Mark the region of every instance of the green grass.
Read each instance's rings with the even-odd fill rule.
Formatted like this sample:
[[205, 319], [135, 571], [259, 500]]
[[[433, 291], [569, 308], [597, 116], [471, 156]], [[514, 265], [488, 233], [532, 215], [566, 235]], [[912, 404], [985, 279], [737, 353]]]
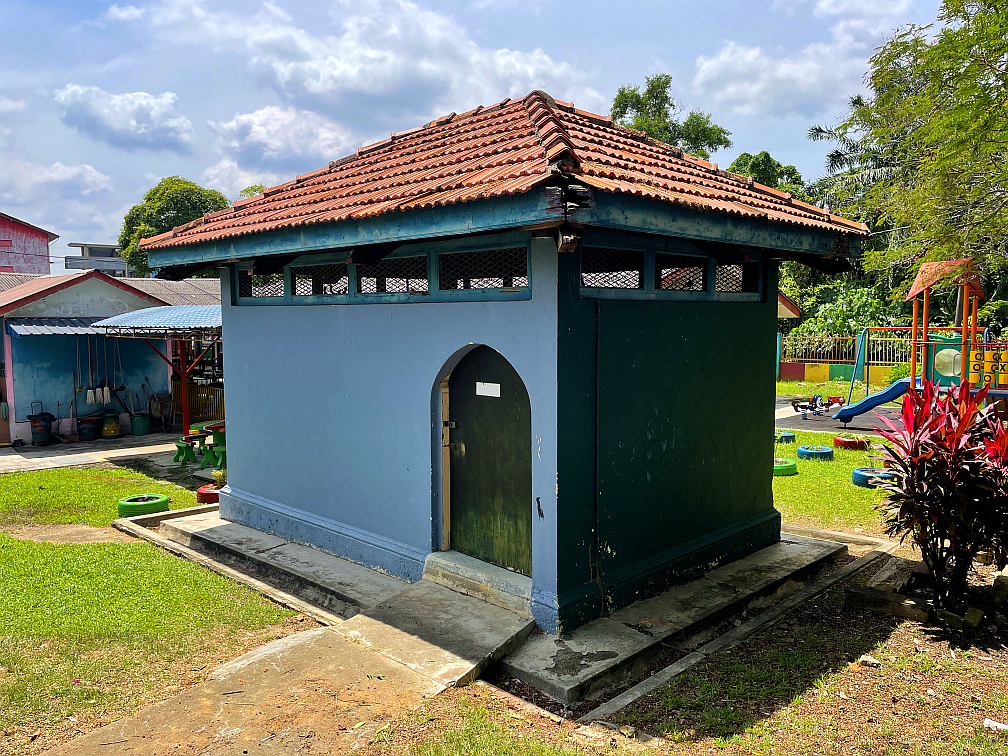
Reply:
[[[874, 504], [884, 499], [883, 491], [855, 486], [851, 481], [851, 471], [857, 467], [873, 467], [870, 457], [874, 452], [854, 451], [835, 449], [834, 461], [828, 462], [797, 460], [798, 475], [775, 477], [773, 483], [774, 504], [785, 521], [836, 530], [852, 530], [858, 527], [867, 534], [882, 535], [882, 523]], [[796, 460], [797, 445], [815, 444], [834, 447], [833, 434], [796, 431], [797, 443], [775, 446], [775, 456]]]
[[[808, 398], [816, 394], [821, 394], [824, 398], [830, 396], [841, 396], [846, 400], [850, 391], [850, 381], [830, 381], [824, 384], [801, 381], [776, 381], [776, 396]], [[856, 381], [852, 399], [854, 401], [865, 396], [865, 384], [861, 381]], [[885, 386], [872, 385], [869, 393], [874, 393], [883, 389]]]
[[118, 517], [117, 504], [120, 499], [131, 495], [149, 492], [167, 494], [171, 499], [171, 509], [196, 506], [195, 493], [174, 484], [161, 481], [137, 471], [115, 467], [93, 466], [13, 473], [0, 475], [0, 526], [12, 526], [43, 523], [76, 523], [94, 526], [107, 526]]
[[0, 687], [0, 727], [46, 728], [74, 714], [82, 723], [148, 699], [160, 687], [180, 680], [204, 654], [222, 660], [239, 652], [252, 631], [260, 631], [292, 614], [251, 590], [196, 565], [167, 554], [146, 543], [61, 545], [16, 540], [0, 534]]

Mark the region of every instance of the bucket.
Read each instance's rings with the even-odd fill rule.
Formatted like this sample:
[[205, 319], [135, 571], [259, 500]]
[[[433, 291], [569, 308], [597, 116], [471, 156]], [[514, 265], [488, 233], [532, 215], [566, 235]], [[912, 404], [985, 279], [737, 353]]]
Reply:
[[150, 432], [150, 426], [149, 417], [145, 416], [135, 415], [131, 419], [131, 431], [133, 436], [139, 436], [148, 435]]
[[120, 436], [120, 425], [118, 413], [109, 413], [104, 416], [101, 428], [101, 433], [102, 437], [109, 438]]
[[40, 411], [34, 414], [30, 414], [26, 417], [30, 421], [32, 440], [33, 445], [46, 445], [52, 441], [52, 422], [56, 419], [54, 415], [50, 413], [42, 411], [42, 406], [41, 402], [32, 402], [32, 409], [34, 409], [34, 404], [39, 404]]
[[91, 416], [78, 418], [78, 434], [81, 441], [92, 441], [97, 439], [101, 431], [103, 419], [101, 416]]

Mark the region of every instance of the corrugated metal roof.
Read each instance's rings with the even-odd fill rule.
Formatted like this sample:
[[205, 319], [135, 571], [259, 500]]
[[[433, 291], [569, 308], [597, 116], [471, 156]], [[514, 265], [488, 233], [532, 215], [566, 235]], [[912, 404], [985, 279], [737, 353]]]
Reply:
[[174, 332], [190, 330], [209, 330], [220, 329], [222, 322], [220, 304], [214, 305], [182, 305], [146, 308], [119, 315], [96, 322], [94, 326], [105, 329], [129, 329], [139, 331], [164, 332]]
[[13, 288], [33, 279], [40, 277], [40, 274], [27, 274], [7, 272], [0, 272], [0, 291], [4, 291]]
[[156, 297], [169, 305], [208, 305], [220, 303], [220, 278], [191, 278], [178, 281], [150, 278], [123, 278], [123, 282], [132, 287], [145, 292]]
[[559, 165], [566, 175], [600, 191], [640, 195], [700, 209], [859, 235], [867, 233], [866, 227], [729, 172], [611, 121], [608, 117], [584, 112], [537, 91], [518, 101], [505, 100], [493, 106], [447, 116], [364, 148], [354, 154], [235, 205], [144, 241], [146, 249], [165, 248], [299, 226], [376, 216], [394, 211], [451, 204], [528, 191], [552, 178]]
[[8, 318], [7, 323], [10, 330], [19, 336], [40, 335], [103, 335], [107, 332], [103, 329], [93, 327], [93, 323], [101, 318], [66, 318], [52, 317], [50, 318]]

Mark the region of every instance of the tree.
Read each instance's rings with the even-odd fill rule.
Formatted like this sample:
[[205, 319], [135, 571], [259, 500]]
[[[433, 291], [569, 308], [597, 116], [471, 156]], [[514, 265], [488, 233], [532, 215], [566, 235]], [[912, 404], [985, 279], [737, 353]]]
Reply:
[[133, 206], [125, 215], [119, 238], [121, 254], [127, 264], [141, 275], [149, 274], [146, 251], [137, 248], [141, 239], [169, 231], [202, 216], [206, 213], [221, 210], [230, 206], [229, 200], [217, 191], [201, 187], [193, 182], [178, 176], [170, 176], [162, 179], [144, 195], [143, 202]]
[[676, 119], [683, 107], [671, 96], [672, 76], [663, 73], [645, 77], [645, 87], [642, 93], [637, 85], [625, 85], [620, 87], [612, 103], [611, 116], [615, 122], [642, 132], [655, 139], [706, 159], [716, 150], [732, 148], [731, 132], [712, 121], [711, 115], [698, 110], [691, 111], [683, 122]]
[[267, 187], [263, 184], [253, 184], [243, 189], [239, 194], [239, 199], [246, 199], [255, 196], [264, 192]]
[[752, 177], [755, 181], [769, 187], [788, 192], [800, 199], [807, 201], [811, 199], [806, 192], [803, 179], [800, 173], [794, 165], [784, 165], [772, 157], [769, 152], [765, 150], [755, 155], [744, 152], [729, 166], [729, 171], [739, 174]]

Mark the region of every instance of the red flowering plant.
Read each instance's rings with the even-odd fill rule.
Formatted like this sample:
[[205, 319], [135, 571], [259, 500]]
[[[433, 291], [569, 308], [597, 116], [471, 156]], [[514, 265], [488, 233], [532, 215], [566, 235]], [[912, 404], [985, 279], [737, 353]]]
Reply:
[[[889, 494], [881, 506], [888, 534], [901, 540], [911, 538], [920, 551], [934, 582], [936, 602], [941, 606], [957, 602], [966, 594], [969, 570], [978, 551], [990, 548], [996, 528], [994, 513], [997, 487], [985, 443], [992, 439], [990, 420], [993, 410], [984, 406], [986, 387], [973, 394], [967, 381], [942, 393], [936, 385], [924, 380], [919, 391], [911, 391], [903, 397], [900, 425], [880, 416], [888, 431], [881, 432], [886, 441], [882, 458], [894, 477], [881, 486]], [[1008, 455], [1008, 439], [1004, 447]]]

